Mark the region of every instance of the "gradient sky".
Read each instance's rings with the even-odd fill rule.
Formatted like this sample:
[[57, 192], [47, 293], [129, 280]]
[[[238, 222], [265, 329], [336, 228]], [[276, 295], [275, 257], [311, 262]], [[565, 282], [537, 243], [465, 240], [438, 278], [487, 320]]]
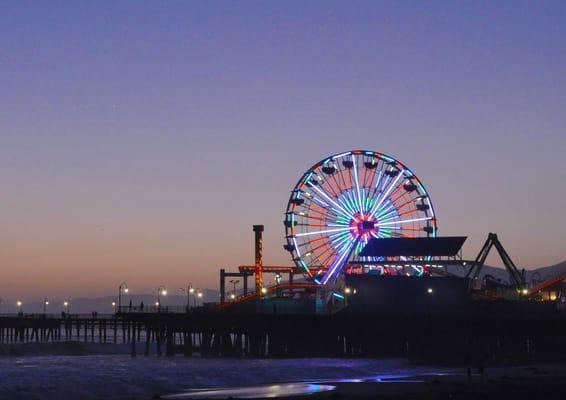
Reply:
[[386, 152], [408, 165], [426, 184], [438, 214], [440, 235], [469, 235], [464, 255], [474, 257], [489, 231], [497, 232], [517, 265], [529, 268], [566, 260], [566, 111], [566, 1], [445, 1], [338, 2], [294, 1], [33, 2], [2, 1], [0, 11], [0, 297], [45, 296], [91, 296], [114, 293], [122, 280], [137, 292], [150, 292], [160, 285], [176, 288], [192, 282], [194, 286], [218, 288], [218, 268], [253, 263], [252, 224], [265, 223], [265, 262], [289, 265], [289, 256], [282, 248], [284, 232], [282, 221], [288, 195], [302, 173], [324, 156], [356, 148]]

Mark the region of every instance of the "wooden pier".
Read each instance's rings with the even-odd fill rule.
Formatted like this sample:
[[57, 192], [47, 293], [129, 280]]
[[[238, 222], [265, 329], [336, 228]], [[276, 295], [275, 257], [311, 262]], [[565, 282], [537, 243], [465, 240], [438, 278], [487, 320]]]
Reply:
[[468, 351], [474, 354], [489, 354], [493, 361], [563, 359], [566, 355], [566, 319], [561, 315], [534, 315], [529, 317], [509, 315], [496, 318], [491, 314], [471, 318], [464, 316], [420, 315], [356, 315], [352, 314], [316, 315], [239, 314], [227, 311], [196, 309], [189, 312], [122, 312], [116, 315], [76, 316], [13, 315], [0, 317], [0, 343], [67, 342], [126, 344], [132, 356], [152, 354], [170, 356], [177, 354], [188, 356], [199, 353], [201, 357], [406, 357], [424, 360], [453, 360], [461, 362]]

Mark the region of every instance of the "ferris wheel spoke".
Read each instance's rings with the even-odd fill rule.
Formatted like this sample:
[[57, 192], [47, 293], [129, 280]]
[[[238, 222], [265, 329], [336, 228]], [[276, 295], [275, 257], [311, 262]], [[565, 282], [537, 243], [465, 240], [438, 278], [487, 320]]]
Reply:
[[336, 259], [330, 267], [328, 271], [324, 276], [322, 280], [322, 284], [326, 284], [333, 275], [342, 268], [344, 264], [350, 256], [352, 251], [358, 242], [359, 241], [359, 237], [350, 242], [345, 249], [341, 252], [340, 256]]
[[356, 185], [357, 197], [359, 209], [360, 214], [362, 219], [364, 218], [363, 208], [362, 203], [360, 189], [356, 159], [354, 155], [352, 155], [353, 168], [354, 172], [354, 180]]
[[380, 197], [379, 201], [374, 208], [370, 214], [370, 218], [373, 217], [375, 212], [384, 201], [386, 200], [390, 193], [394, 188], [399, 180], [403, 175], [403, 171], [400, 171], [396, 178], [393, 181], [388, 187], [387, 191], [381, 196]]
[[349, 213], [354, 214], [355, 212], [355, 211], [351, 206], [348, 201], [348, 194], [347, 192], [343, 194], [345, 195], [336, 199]]
[[311, 184], [312, 185], [311, 187], [315, 190], [331, 203], [347, 216], [348, 216], [352, 218], [354, 217], [349, 213], [342, 207], [331, 198], [323, 191], [317, 187]]
[[419, 218], [404, 220], [395, 221], [389, 222], [385, 222], [379, 223], [374, 226], [379, 227], [385, 226], [399, 224], [403, 224], [412, 222], [416, 222], [430, 220], [433, 218], [431, 217], [422, 217], [424, 218]]
[[317, 231], [300, 233], [293, 235], [296, 237], [300, 237], [312, 235], [329, 233], [345, 231], [349, 231], [355, 229], [355, 227], [347, 227], [343, 228], [340, 228], [332, 229]]

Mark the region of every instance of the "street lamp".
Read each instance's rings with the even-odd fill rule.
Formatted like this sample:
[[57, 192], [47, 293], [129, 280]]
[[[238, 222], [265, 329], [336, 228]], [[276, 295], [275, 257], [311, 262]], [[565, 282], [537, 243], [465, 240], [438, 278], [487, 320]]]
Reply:
[[277, 285], [279, 285], [281, 281], [282, 277], [280, 273], [277, 273], [275, 276], [275, 280]]
[[[200, 299], [202, 299], [203, 295], [203, 293], [199, 290], [198, 289], [197, 297]], [[196, 307], [196, 304], [195, 305]]]
[[43, 307], [43, 311], [44, 315], [46, 315], [47, 307], [49, 304], [49, 302], [47, 298], [44, 299]]
[[111, 304], [113, 308], [114, 310], [116, 307], [116, 302], [114, 301], [113, 300]]
[[187, 296], [187, 306], [186, 304], [187, 310], [190, 308], [190, 294], [193, 294], [194, 292], [194, 288], [192, 288], [192, 284], [190, 282], [186, 289], [184, 288], [180, 288], [181, 291], [186, 292]]
[[159, 307], [161, 306], [160, 295], [165, 296], [167, 295], [167, 291], [166, 288], [162, 287], [158, 287], [157, 292], [157, 297], [156, 306]]
[[16, 306], [18, 310], [18, 314], [22, 313], [22, 309], [23, 303], [21, 300], [17, 300], [16, 305]]
[[126, 294], [127, 294], [129, 290], [126, 283], [125, 282], [121, 282], [123, 283], [120, 283], [118, 293], [118, 311], [120, 311], [122, 303], [121, 305], [121, 302], [122, 292]]
[[68, 300], [66, 300], [63, 302], [63, 306], [66, 313], [68, 313], [69, 307], [70, 304]]
[[239, 282], [241, 280], [235, 279], [237, 280], [230, 280], [229, 282], [233, 284], [233, 292], [232, 292], [234, 296], [234, 297], [230, 297], [233, 298], [235, 297], [236, 292], [236, 286]]

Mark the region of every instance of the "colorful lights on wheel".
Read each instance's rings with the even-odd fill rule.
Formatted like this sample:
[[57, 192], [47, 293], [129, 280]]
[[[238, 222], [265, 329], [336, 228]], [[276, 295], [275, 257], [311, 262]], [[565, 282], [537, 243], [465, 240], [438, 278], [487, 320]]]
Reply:
[[364, 264], [378, 263], [382, 258], [360, 257], [359, 253], [371, 238], [408, 237], [419, 237], [436, 236], [437, 224], [431, 200], [423, 184], [411, 170], [393, 157], [377, 152], [365, 150], [355, 150], [334, 155], [321, 160], [304, 173], [291, 193], [285, 216], [286, 242], [285, 248], [290, 251], [295, 264], [302, 269], [308, 277], [318, 284], [333, 283], [347, 263]]

